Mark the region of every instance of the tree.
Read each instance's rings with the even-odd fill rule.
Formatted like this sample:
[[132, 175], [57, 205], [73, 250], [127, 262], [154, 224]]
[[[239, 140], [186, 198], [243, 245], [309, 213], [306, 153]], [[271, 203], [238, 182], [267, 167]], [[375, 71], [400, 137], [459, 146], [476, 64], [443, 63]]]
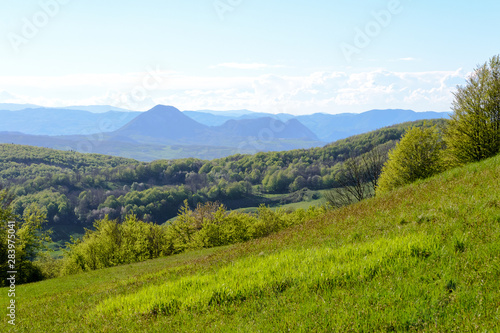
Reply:
[[481, 160], [495, 155], [500, 152], [500, 56], [496, 55], [483, 65], [477, 68], [468, 79], [466, 86], [459, 86], [454, 94], [455, 97], [452, 108], [454, 112], [448, 122], [444, 137], [447, 147], [447, 156], [451, 164], [459, 165]]
[[305, 187], [307, 186], [307, 182], [304, 177], [299, 175], [293, 182], [293, 183], [289, 185], [290, 191], [294, 192], [300, 190]]
[[435, 127], [413, 127], [408, 130], [394, 149], [389, 152], [389, 159], [385, 164], [378, 182], [376, 193], [386, 192], [391, 190], [413, 182], [419, 179], [424, 179], [442, 171], [443, 169], [442, 155], [443, 143], [439, 136], [437, 128]]
[[347, 159], [342, 165], [334, 180], [341, 186], [331, 190], [326, 193], [326, 199], [332, 207], [337, 208], [351, 204], [368, 198], [374, 195], [382, 168], [387, 158], [387, 150], [386, 146], [379, 146], [360, 156]]
[[[5, 286], [7, 283], [7, 271], [17, 270], [16, 281], [19, 284], [38, 281], [43, 279], [42, 271], [36, 266], [32, 262], [40, 251], [45, 248], [44, 243], [51, 240], [47, 232], [42, 232], [42, 226], [46, 221], [46, 212], [33, 204], [27, 207], [22, 217], [14, 214], [12, 208], [13, 196], [8, 192], [0, 188], [0, 276], [0, 286]], [[14, 269], [8, 265], [8, 259], [14, 260]]]

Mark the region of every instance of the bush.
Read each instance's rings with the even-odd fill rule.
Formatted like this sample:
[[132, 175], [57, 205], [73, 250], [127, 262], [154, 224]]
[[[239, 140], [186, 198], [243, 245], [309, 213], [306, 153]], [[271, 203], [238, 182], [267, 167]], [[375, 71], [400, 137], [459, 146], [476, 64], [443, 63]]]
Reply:
[[70, 274], [82, 271], [92, 270], [156, 258], [164, 254], [164, 245], [169, 243], [166, 240], [165, 231], [161, 226], [150, 223], [139, 221], [135, 215], [128, 215], [122, 225], [116, 220], [111, 220], [107, 217], [94, 223], [94, 230], [87, 230], [83, 238], [78, 240], [73, 240], [72, 244], [68, 244], [68, 248], [66, 252], [62, 269], [63, 274]]
[[376, 193], [383, 193], [420, 179], [424, 179], [440, 172], [443, 170], [442, 154], [443, 144], [436, 127], [425, 128], [423, 127], [411, 127], [404, 135], [401, 140], [394, 149], [389, 152], [389, 158], [383, 167], [376, 191]]
[[228, 212], [222, 204], [210, 202], [203, 204], [198, 204], [194, 210], [190, 210], [187, 200], [180, 210], [177, 218], [165, 227], [140, 221], [135, 215], [127, 216], [123, 224], [119, 224], [117, 220], [111, 220], [107, 217], [94, 223], [95, 230], [87, 230], [83, 238], [69, 243], [61, 268], [50, 261], [39, 262], [43, 272], [61, 271], [63, 275], [141, 261], [167, 255], [176, 254], [190, 249], [207, 248], [232, 244], [266, 236], [290, 226], [299, 224], [320, 214], [325, 212], [324, 208], [311, 207], [307, 210], [300, 209], [294, 212], [286, 212], [282, 210], [274, 211], [263, 205], [259, 207], [257, 215], [234, 212]]

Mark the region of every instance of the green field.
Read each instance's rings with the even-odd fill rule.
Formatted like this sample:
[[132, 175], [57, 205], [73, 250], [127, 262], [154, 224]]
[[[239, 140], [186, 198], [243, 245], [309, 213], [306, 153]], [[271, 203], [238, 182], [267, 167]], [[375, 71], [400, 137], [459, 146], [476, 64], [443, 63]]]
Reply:
[[[33, 284], [18, 286], [16, 290], [16, 328], [10, 328], [4, 315], [2, 330], [8, 332], [329, 332], [388, 332], [392, 331], [445, 332], [496, 332], [500, 317], [500, 156], [483, 162], [452, 170], [433, 178], [360, 203], [332, 211], [316, 219], [261, 239], [225, 247], [189, 252], [179, 255], [49, 280]], [[0, 289], [1, 304], [7, 304], [7, 288]]]

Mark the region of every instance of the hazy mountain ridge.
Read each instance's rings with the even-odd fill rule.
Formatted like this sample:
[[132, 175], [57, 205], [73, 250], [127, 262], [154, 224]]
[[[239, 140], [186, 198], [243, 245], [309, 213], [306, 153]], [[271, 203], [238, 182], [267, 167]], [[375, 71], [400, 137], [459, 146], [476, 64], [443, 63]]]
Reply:
[[[222, 157], [238, 153], [245, 154], [255, 153], [259, 151], [271, 151], [322, 146], [325, 142], [318, 141], [315, 135], [298, 121], [283, 123], [270, 118], [243, 120], [244, 125], [239, 124], [240, 121], [234, 121], [228, 125], [211, 127], [201, 124], [190, 118], [174, 107], [160, 105], [148, 111], [140, 114], [119, 129], [109, 132], [88, 131], [89, 135], [64, 135], [56, 136], [24, 134], [17, 130], [11, 130], [0, 132], [0, 142], [30, 145], [66, 150], [97, 153], [134, 158], [145, 161], [157, 159], [166, 159], [190, 157], [197, 157], [207, 159]], [[52, 112], [58, 115], [63, 111], [68, 116], [77, 114], [90, 115], [85, 111], [78, 111], [37, 109], [40, 114], [47, 115]], [[43, 130], [50, 131], [51, 126], [56, 126], [62, 122], [52, 121], [55, 123]], [[122, 115], [135, 116], [129, 113], [117, 113]], [[33, 109], [25, 112], [36, 113]], [[42, 122], [46, 122], [48, 118], [44, 118]], [[41, 131], [37, 129], [32, 132]]]
[[76, 110], [52, 108], [29, 108], [27, 109], [14, 111], [4, 110], [0, 110], [0, 131], [14, 131], [32, 135], [68, 135], [87, 134], [113, 131], [121, 127], [139, 115], [139, 112], [130, 112], [110, 111], [103, 113], [94, 113], [83, 110]]
[[[439, 118], [447, 118], [448, 112], [424, 112], [420, 113], [408, 110], [374, 110], [359, 114], [317, 114], [298, 116], [287, 114], [272, 114], [252, 112], [247, 110], [225, 111], [179, 111], [176, 107], [159, 105], [146, 112], [132, 112], [110, 111], [103, 113], [95, 113], [76, 109], [39, 108], [11, 111], [0, 111], [0, 142], [23, 144], [60, 149], [99, 153], [134, 158], [145, 161], [176, 158], [193, 157], [208, 159], [222, 157], [237, 153], [248, 154], [264, 151], [273, 151], [317, 147], [346, 137], [371, 131], [387, 126], [408, 121]], [[109, 106], [94, 106], [94, 110], [104, 110]]]
[[174, 107], [159, 105], [142, 114], [120, 129], [110, 134], [111, 139], [121, 137], [132, 138], [137, 138], [138, 142], [161, 144], [201, 144], [219, 146], [240, 146], [242, 142], [252, 138], [269, 143], [274, 140], [287, 139], [295, 139], [309, 141], [319, 141], [314, 133], [296, 120], [290, 121], [285, 123], [268, 117], [264, 118], [235, 120], [229, 120], [220, 126], [210, 126], [204, 125], [192, 119]]
[[292, 119], [296, 119], [304, 125], [315, 134], [320, 141], [331, 142], [354, 135], [363, 133], [383, 127], [405, 122], [427, 119], [434, 119], [447, 118], [450, 112], [416, 112], [411, 110], [395, 109], [389, 109], [385, 110], [372, 110], [361, 113], [347, 113], [335, 114], [317, 113], [309, 115], [302, 115], [296, 116], [284, 113], [277, 114], [263, 113], [248, 113], [236, 116], [229, 116], [224, 113], [218, 115], [216, 111], [206, 111], [202, 112], [194, 111], [186, 111], [185, 114], [203, 124], [213, 126], [218, 124], [222, 124], [231, 119], [235, 120], [252, 119], [263, 117], [268, 117], [285, 121]]

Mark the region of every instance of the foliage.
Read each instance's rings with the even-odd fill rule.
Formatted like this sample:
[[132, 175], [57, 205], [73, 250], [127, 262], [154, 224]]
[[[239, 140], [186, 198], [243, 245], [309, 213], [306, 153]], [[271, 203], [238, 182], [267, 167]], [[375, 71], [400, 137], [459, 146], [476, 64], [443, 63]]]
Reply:
[[[43, 274], [39, 267], [33, 264], [33, 261], [41, 250], [45, 249], [45, 242], [50, 241], [50, 237], [48, 232], [42, 232], [42, 226], [46, 219], [46, 214], [44, 210], [35, 205], [30, 205], [24, 212], [22, 217], [13, 213], [12, 206], [13, 196], [5, 190], [0, 188], [0, 261], [0, 275], [1, 279], [0, 286], [7, 286], [7, 271], [17, 271], [16, 278], [16, 283], [19, 284], [37, 281], [43, 279]], [[10, 232], [9, 222], [12, 222], [14, 232]], [[14, 270], [8, 264], [14, 264]]]
[[443, 144], [436, 127], [424, 128], [412, 127], [406, 132], [401, 140], [389, 154], [388, 160], [384, 166], [378, 182], [377, 193], [387, 192], [391, 190], [413, 182], [420, 179], [424, 179], [443, 171], [442, 152], [443, 148]]
[[77, 240], [73, 240], [72, 244], [68, 244], [62, 270], [62, 274], [70, 274], [81, 271], [92, 270], [124, 264], [136, 262], [159, 257], [164, 253], [162, 248], [164, 233], [161, 226], [151, 223], [139, 221], [135, 215], [128, 215], [122, 225], [116, 220], [110, 220], [107, 216], [103, 219], [94, 222], [94, 230], [87, 230], [83, 238]]
[[493, 156], [500, 152], [500, 55], [496, 55], [480, 67], [478, 67], [468, 79], [466, 86], [458, 86], [452, 108], [454, 112], [448, 122], [445, 134], [445, 139], [448, 149], [448, 158], [452, 164], [465, 164]]
[[[393, 192], [321, 215], [304, 223], [260, 239], [228, 246], [186, 252], [182, 254], [19, 286], [18, 322], [13, 332], [126, 332], [156, 332], [168, 330], [178, 332], [324, 332], [497, 332], [500, 267], [500, 156], [444, 173]], [[5, 303], [7, 292], [5, 288], [0, 291], [0, 300]]]
[[191, 210], [186, 199], [180, 210], [178, 217], [166, 226], [161, 226], [148, 222], [139, 221], [135, 215], [128, 215], [123, 223], [107, 218], [95, 221], [93, 230], [87, 230], [82, 239], [75, 240], [68, 244], [61, 273], [65, 275], [84, 271], [93, 270], [152, 259], [167, 255], [178, 254], [190, 249], [208, 248], [238, 243], [252, 239], [264, 237], [293, 225], [297, 225], [326, 211], [324, 208], [311, 207], [307, 210], [300, 209], [291, 213], [280, 210], [274, 211], [262, 205], [256, 215], [233, 212], [228, 213], [224, 206], [218, 203], [208, 202], [204, 204], [199, 203], [195, 209]]
[[[400, 124], [335, 142], [325, 147], [278, 152], [259, 153], [254, 155], [239, 155], [208, 161], [191, 158], [171, 161], [163, 160], [146, 163], [127, 159], [94, 154], [88, 154], [0, 143], [0, 182], [9, 187], [16, 197], [13, 208], [15, 213], [21, 215], [28, 206], [34, 203], [47, 208], [48, 227], [54, 230], [53, 238], [68, 240], [64, 229], [79, 229], [83, 234], [84, 227], [91, 228], [95, 220], [103, 219], [107, 215], [111, 220], [118, 219], [123, 222], [127, 215], [134, 214], [141, 220], [160, 224], [174, 217], [186, 198], [191, 206], [211, 201], [220, 201], [231, 209], [246, 207], [257, 207], [261, 204], [272, 204], [265, 194], [286, 194], [292, 192], [301, 193], [303, 189], [319, 190], [341, 187], [340, 166], [346, 159], [363, 155], [379, 145], [390, 144], [398, 140], [410, 124]], [[412, 124], [419, 126], [429, 126], [420, 121]], [[432, 123], [439, 123], [443, 121], [437, 120]]]

